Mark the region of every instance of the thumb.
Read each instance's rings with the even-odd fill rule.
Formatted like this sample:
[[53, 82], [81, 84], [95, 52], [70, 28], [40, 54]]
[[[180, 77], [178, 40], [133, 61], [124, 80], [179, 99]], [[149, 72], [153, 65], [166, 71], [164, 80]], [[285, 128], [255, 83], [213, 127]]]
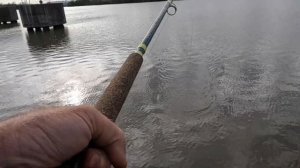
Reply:
[[83, 168], [110, 168], [111, 166], [111, 164], [107, 156], [104, 151], [97, 149], [93, 148], [89, 148], [86, 153], [84, 164]]

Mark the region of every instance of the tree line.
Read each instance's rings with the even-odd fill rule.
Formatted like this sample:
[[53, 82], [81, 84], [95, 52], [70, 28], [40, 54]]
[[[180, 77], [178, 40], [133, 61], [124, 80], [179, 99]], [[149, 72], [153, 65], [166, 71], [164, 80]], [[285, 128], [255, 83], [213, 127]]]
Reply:
[[68, 3], [68, 6], [75, 6], [92, 5], [109, 4], [125, 3], [129, 3], [144, 2], [160, 1], [164, 1], [162, 0], [73, 0]]
[[[93, 5], [110, 4], [126, 3], [130, 3], [145, 2], [162, 1], [166, 1], [164, 0], [72, 0], [64, 4], [66, 6], [76, 6]], [[0, 6], [15, 6], [17, 7], [22, 4], [9, 3], [7, 4], [0, 3]]]

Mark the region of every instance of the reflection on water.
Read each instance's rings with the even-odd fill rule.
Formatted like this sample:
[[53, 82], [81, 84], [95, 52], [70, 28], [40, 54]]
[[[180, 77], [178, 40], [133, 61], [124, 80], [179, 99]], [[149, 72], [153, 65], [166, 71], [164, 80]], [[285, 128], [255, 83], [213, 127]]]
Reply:
[[63, 28], [65, 29], [60, 29], [42, 32], [31, 32], [26, 34], [27, 43], [28, 43], [29, 50], [32, 54], [32, 57], [36, 59], [41, 62], [43, 62], [50, 57], [60, 57], [64, 60], [68, 59], [68, 56], [64, 55], [54, 54], [56, 55], [49, 54], [52, 53], [62, 53], [59, 51], [63, 51], [69, 48], [69, 35], [68, 28]]
[[34, 53], [37, 51], [39, 51], [43, 52], [52, 48], [59, 49], [60, 47], [64, 47], [68, 45], [69, 41], [69, 35], [68, 28], [64, 28], [60, 29], [48, 31], [40, 32], [31, 32], [27, 33], [26, 37], [27, 41], [29, 47], [31, 52]]
[[[127, 140], [129, 167], [158, 167], [249, 168], [279, 168], [283, 167], [296, 168], [300, 167], [300, 112], [300, 58], [300, 19], [299, 1], [295, 0], [288, 1], [274, 0], [226, 0], [190, 0], [192, 1], [176, 1], [179, 10], [176, 16], [166, 19], [145, 57], [143, 65], [119, 117], [117, 123], [125, 132]], [[95, 103], [113, 76], [129, 54], [133, 51], [155, 19], [164, 2], [92, 6], [66, 8], [68, 23], [65, 29], [53, 31], [29, 34], [18, 26], [0, 30], [0, 114], [1, 120], [18, 113], [38, 106], [91, 104]]]

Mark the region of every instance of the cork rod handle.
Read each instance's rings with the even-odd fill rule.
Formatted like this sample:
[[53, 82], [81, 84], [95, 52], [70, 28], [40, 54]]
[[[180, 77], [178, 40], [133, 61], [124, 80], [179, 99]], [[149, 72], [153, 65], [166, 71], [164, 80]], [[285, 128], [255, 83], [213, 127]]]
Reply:
[[[138, 73], [143, 62], [143, 57], [136, 53], [132, 53], [127, 59], [122, 66], [110, 83], [99, 100], [96, 104], [95, 107], [106, 116], [110, 119], [115, 122], [120, 111], [132, 86], [133, 83]], [[84, 161], [84, 151], [66, 162], [59, 167], [61, 168], [81, 168]]]
[[116, 75], [110, 83], [99, 100], [96, 104], [95, 107], [110, 119], [113, 121], [115, 121], [125, 101], [128, 94], [137, 75], [143, 62], [143, 60], [142, 56], [136, 53], [132, 53], [127, 59], [122, 66]]

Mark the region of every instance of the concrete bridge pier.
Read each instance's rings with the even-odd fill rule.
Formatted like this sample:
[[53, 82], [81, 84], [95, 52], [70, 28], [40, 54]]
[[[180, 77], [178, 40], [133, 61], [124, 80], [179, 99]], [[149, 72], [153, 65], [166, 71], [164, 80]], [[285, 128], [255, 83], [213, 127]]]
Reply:
[[49, 31], [51, 26], [54, 29], [56, 29], [64, 27], [63, 25], [66, 23], [66, 19], [64, 11], [64, 8], [62, 3], [51, 3], [49, 4], [39, 4], [25, 5], [21, 5], [19, 10], [22, 21], [24, 27], [26, 27], [29, 32], [36, 31]]
[[3, 24], [8, 24], [9, 21], [12, 24], [17, 23], [18, 17], [16, 9], [16, 6], [1, 6], [0, 9], [0, 23]]

